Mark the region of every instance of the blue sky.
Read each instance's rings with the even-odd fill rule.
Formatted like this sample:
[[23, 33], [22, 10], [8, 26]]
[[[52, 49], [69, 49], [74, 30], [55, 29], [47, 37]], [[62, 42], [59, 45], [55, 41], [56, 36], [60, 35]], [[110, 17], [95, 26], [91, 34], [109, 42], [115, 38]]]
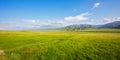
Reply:
[[53, 28], [57, 28], [73, 24], [92, 24], [94, 25], [103, 24], [115, 21], [120, 21], [120, 0], [0, 0], [0, 30], [13, 30], [30, 29], [42, 29]]

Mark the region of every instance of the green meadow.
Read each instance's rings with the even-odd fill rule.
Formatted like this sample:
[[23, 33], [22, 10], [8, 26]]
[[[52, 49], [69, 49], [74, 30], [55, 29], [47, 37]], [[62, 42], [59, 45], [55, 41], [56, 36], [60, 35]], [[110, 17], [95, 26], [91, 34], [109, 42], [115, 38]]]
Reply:
[[0, 31], [0, 60], [120, 60], [120, 30], [81, 30], [77, 31], [53, 30], [45, 30], [41, 31]]

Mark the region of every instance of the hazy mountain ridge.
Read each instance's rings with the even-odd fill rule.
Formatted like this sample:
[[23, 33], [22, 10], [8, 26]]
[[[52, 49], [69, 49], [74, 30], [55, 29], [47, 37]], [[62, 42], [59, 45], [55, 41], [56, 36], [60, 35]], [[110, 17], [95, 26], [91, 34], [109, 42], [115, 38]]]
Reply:
[[99, 27], [102, 28], [119, 28], [120, 30], [120, 21], [116, 21], [114, 22], [108, 23], [101, 26]]
[[66, 29], [84, 29], [93, 28], [97, 29], [106, 28], [111, 28], [112, 29], [113, 28], [120, 29], [120, 21], [117, 21], [113, 22], [101, 25], [96, 25], [84, 24], [79, 24], [69, 25], [63, 28]]

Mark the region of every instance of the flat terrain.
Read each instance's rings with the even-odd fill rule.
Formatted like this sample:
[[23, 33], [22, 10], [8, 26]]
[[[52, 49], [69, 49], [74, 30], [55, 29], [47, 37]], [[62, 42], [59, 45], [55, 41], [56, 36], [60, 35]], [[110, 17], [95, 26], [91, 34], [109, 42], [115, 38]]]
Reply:
[[53, 30], [50, 30], [46, 31], [0, 31], [0, 60], [120, 60], [120, 31], [118, 30], [103, 30], [99, 31], [95, 30], [89, 31], [91, 30], [81, 31], [67, 31]]

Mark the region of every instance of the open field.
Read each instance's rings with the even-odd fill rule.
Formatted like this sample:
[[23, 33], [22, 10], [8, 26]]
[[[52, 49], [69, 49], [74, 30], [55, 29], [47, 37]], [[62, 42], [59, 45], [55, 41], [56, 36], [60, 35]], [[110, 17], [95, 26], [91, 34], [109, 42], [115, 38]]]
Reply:
[[107, 30], [95, 31], [96, 30], [89, 31], [91, 30], [85, 31], [65, 31], [53, 30], [49, 31], [49, 30], [47, 31], [0, 31], [0, 60], [120, 60], [120, 31], [118, 30]]

